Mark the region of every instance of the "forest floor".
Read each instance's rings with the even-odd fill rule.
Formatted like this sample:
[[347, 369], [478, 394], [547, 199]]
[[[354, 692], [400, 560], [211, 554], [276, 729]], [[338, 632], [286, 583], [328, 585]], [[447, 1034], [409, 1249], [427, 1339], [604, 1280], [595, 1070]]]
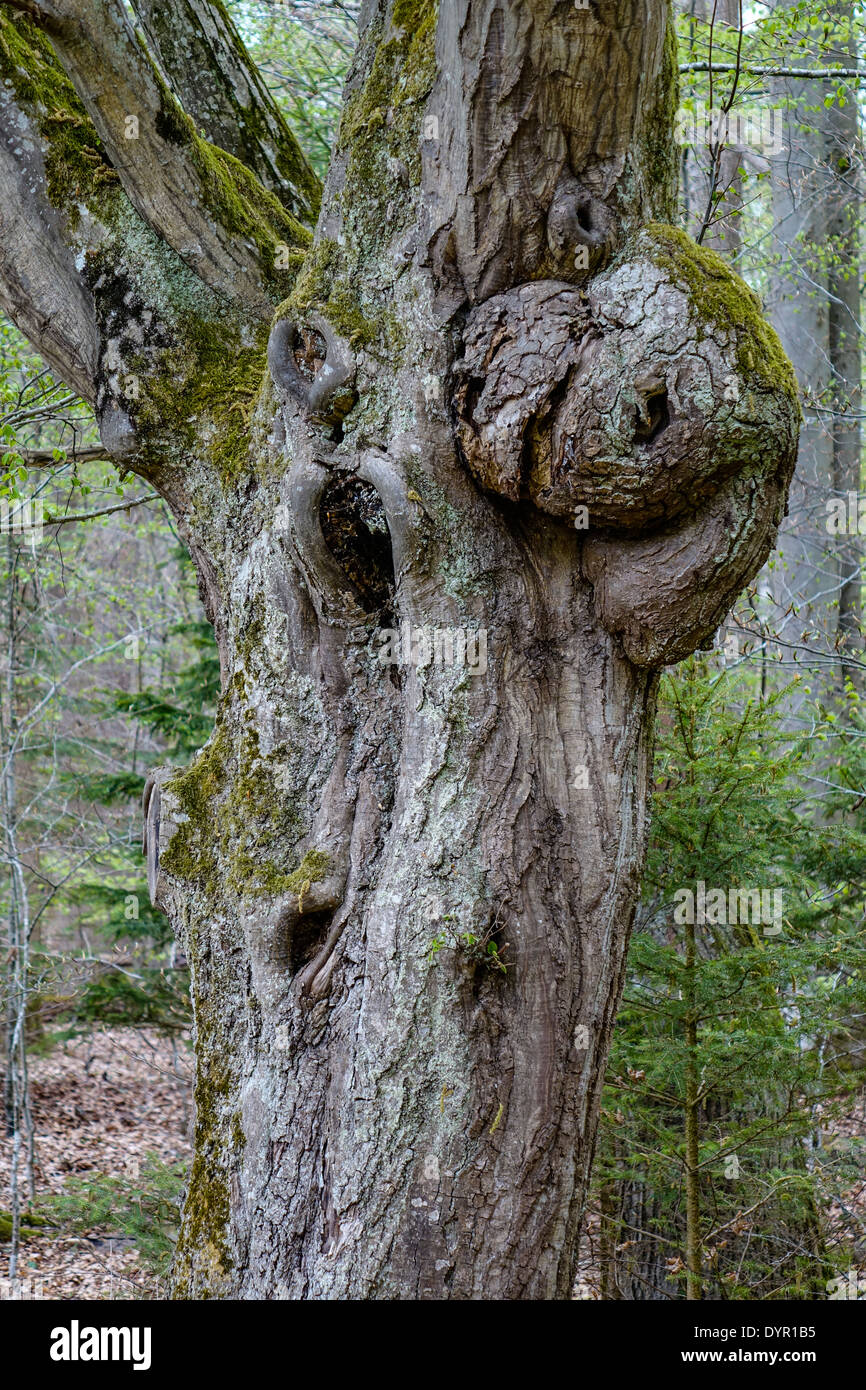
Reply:
[[[190, 1156], [192, 1054], [182, 1042], [176, 1045], [147, 1030], [115, 1029], [98, 1032], [30, 1059], [36, 1149], [36, 1193], [62, 1193], [70, 1178], [91, 1182], [107, 1175], [120, 1180], [127, 1197], [133, 1193], [149, 1154], [168, 1166], [187, 1162]], [[103, 1227], [89, 1230], [79, 1219], [73, 1231], [65, 1221], [58, 1230], [30, 1237], [22, 1244], [17, 1289], [0, 1283], [0, 1295], [52, 1299], [120, 1299], [165, 1297], [165, 1291], [130, 1236], [114, 1237]], [[8, 1211], [11, 1141], [0, 1138], [0, 1206]], [[7, 1275], [8, 1244], [0, 1244], [0, 1281]]]
[[[156, 1299], [168, 1296], [165, 1284], [156, 1276], [154, 1258], [138, 1247], [148, 1244], [129, 1230], [150, 1233], [148, 1194], [153, 1186], [147, 1167], [155, 1161], [163, 1172], [186, 1165], [190, 1159], [192, 1055], [186, 1043], [173, 1043], [147, 1030], [115, 1029], [98, 1032], [31, 1058], [33, 1115], [37, 1139], [35, 1171], [37, 1194], [61, 1194], [82, 1183], [93, 1193], [102, 1188], [102, 1219], [88, 1224], [89, 1205], [80, 1205], [75, 1222], [61, 1218], [58, 1225], [31, 1236], [22, 1244], [17, 1291], [5, 1281], [8, 1244], [0, 1243], [0, 1299], [11, 1296], [53, 1299]], [[825, 1211], [827, 1243], [852, 1249], [857, 1263], [866, 1265], [866, 1174]], [[600, 1297], [598, 1249], [599, 1224], [597, 1211], [589, 1210], [575, 1297], [593, 1299]], [[866, 1135], [866, 1099], [861, 1092], [823, 1138], [827, 1150], [864, 1142]], [[0, 1137], [0, 1208], [7, 1209], [12, 1141]], [[139, 1220], [131, 1223], [118, 1218], [119, 1211], [139, 1204]], [[178, 1178], [169, 1196], [178, 1191]]]

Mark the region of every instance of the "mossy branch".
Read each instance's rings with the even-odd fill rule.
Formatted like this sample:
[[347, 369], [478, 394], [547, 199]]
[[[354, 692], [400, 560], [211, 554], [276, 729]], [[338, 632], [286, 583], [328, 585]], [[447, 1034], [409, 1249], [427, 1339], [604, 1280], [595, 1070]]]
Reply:
[[[39, 130], [52, 152], [61, 133], [68, 144], [73, 134], [79, 148], [69, 177], [95, 195], [99, 183], [120, 183], [139, 215], [211, 288], [267, 317], [292, 280], [279, 260], [309, 245], [310, 233], [237, 159], [205, 141], [164, 82], [142, 37], [135, 33], [121, 0], [63, 0], [43, 6], [16, 0], [8, 7], [29, 15], [44, 34], [78, 98], [60, 108], [53, 99], [60, 77], [53, 71], [49, 91], [37, 87], [27, 50], [39, 47], [44, 67], [54, 67], [44, 52], [47, 44], [27, 18], [16, 20], [16, 46], [21, 57], [7, 74], [24, 106], [37, 107]], [[49, 128], [53, 119], [61, 128], [55, 136]]]
[[313, 226], [321, 203], [321, 186], [248, 53], [225, 7], [215, 0], [136, 0], [134, 7], [152, 52], [156, 55], [177, 97], [206, 139], [239, 160], [286, 209], [304, 223]]

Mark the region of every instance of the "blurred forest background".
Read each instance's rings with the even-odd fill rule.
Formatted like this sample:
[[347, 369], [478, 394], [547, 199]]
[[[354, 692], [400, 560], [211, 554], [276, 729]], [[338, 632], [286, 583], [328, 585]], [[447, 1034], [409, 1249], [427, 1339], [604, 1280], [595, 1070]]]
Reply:
[[[863, 231], [866, 211], [862, 137], [866, 19], [860, 5], [689, 0], [680, 9], [682, 226], [729, 261], [760, 295], [800, 378], [804, 419], [797, 473], [777, 552], [731, 614], [713, 647], [663, 676], [651, 847], [603, 1104], [603, 1119], [576, 1297], [587, 1299], [751, 1299], [866, 1298], [866, 941], [866, 660], [863, 642]], [[162, 1297], [188, 1155], [190, 1052], [186, 970], [162, 915], [150, 908], [141, 855], [140, 797], [149, 767], [188, 760], [209, 734], [219, 689], [218, 659], [189, 562], [161, 500], [105, 462], [89, 411], [47, 371], [10, 324], [0, 321], [0, 997], [4, 1122], [0, 1164], [0, 1296]], [[354, 41], [358, 5], [317, 0], [239, 0], [226, 6], [316, 169], [324, 175]], [[681, 889], [777, 892], [782, 918], [768, 924], [680, 921]]]

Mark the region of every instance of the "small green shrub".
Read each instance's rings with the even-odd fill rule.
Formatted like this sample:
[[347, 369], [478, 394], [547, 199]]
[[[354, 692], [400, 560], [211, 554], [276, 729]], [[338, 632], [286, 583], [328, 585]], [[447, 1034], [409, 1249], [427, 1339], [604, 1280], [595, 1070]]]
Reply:
[[40, 1200], [40, 1209], [46, 1219], [70, 1232], [100, 1233], [109, 1236], [123, 1236], [133, 1240], [147, 1271], [159, 1279], [168, 1274], [180, 1220], [180, 1203], [187, 1172], [186, 1162], [166, 1163], [156, 1153], [148, 1152], [138, 1175], [94, 1174], [67, 1179], [63, 1193], [48, 1195]]
[[508, 966], [502, 958], [508, 943], [500, 945], [493, 939], [498, 929], [497, 922], [492, 923], [481, 936], [469, 931], [460, 932], [451, 925], [456, 919], [449, 915], [443, 918], [444, 930], [435, 936], [429, 944], [426, 955], [432, 965], [437, 955], [443, 949], [455, 951], [467, 964], [506, 974]]

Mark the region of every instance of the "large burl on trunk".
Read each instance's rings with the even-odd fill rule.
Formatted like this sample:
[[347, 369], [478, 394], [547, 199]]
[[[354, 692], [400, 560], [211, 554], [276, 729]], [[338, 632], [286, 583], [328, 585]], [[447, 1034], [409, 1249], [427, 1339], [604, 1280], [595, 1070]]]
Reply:
[[[330, 174], [321, 193], [217, 4], [136, 2], [138, 38], [119, 0], [0, 5], [6, 169], [20, 193], [3, 207], [4, 304], [53, 364], [95, 404], [106, 448], [165, 496], [193, 554], [221, 652], [224, 690], [214, 733], [188, 770], [154, 774], [144, 797], [151, 891], [169, 914], [191, 963], [197, 1059], [195, 1156], [175, 1266], [180, 1297], [568, 1299], [601, 1085], [643, 857], [656, 671], [706, 640], [772, 546], [794, 458], [799, 414], [791, 371], [750, 290], [674, 228], [676, 70], [670, 17], [663, 0], [613, 0], [587, 9], [539, 0], [375, 0], [367, 3]], [[398, 657], [438, 640], [437, 660], [382, 662], [382, 630], [403, 629]], [[138, 139], [123, 138], [128, 115], [138, 115]]]

